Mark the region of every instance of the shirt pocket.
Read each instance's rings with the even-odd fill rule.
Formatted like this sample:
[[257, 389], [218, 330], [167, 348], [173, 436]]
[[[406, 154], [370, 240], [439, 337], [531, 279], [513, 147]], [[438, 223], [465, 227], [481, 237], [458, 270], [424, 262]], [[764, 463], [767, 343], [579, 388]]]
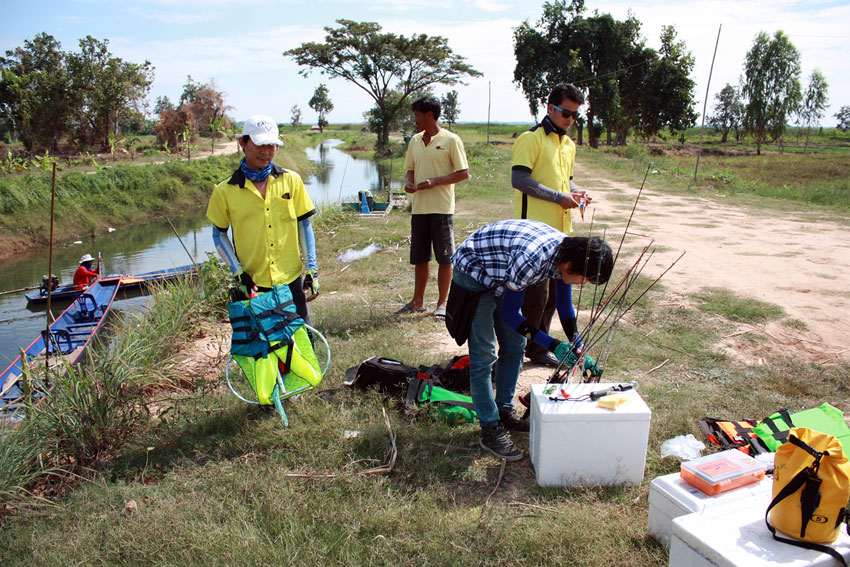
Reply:
[[273, 198], [269, 205], [271, 215], [273, 220], [279, 221], [294, 220], [297, 218], [293, 199], [287, 193], [286, 195]]

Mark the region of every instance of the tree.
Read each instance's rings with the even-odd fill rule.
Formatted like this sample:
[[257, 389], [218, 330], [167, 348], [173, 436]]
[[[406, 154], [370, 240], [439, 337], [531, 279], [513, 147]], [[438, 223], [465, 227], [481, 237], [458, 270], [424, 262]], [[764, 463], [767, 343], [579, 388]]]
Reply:
[[555, 0], [544, 4], [542, 17], [535, 27], [525, 21], [514, 30], [515, 55], [517, 62], [514, 72], [514, 80], [524, 92], [532, 114], [536, 117], [538, 109], [546, 104], [550, 92], [557, 83], [567, 80], [587, 90], [585, 118], [576, 122], [580, 141], [583, 124], [588, 126], [590, 145], [596, 148], [600, 132], [607, 130], [609, 144], [625, 144], [629, 130], [636, 128], [647, 137], [666, 127], [679, 131], [694, 123], [696, 115], [693, 109], [693, 82], [688, 76], [695, 62], [683, 43], [675, 41], [676, 32], [670, 25], [662, 30], [662, 49], [660, 53], [645, 46], [640, 36], [640, 23], [632, 14], [624, 21], [615, 20], [609, 13], [584, 17], [584, 0]]
[[759, 33], [746, 57], [745, 66], [745, 77], [742, 93], [746, 100], [744, 119], [745, 128], [755, 137], [758, 155], [760, 155], [762, 144], [769, 138], [773, 141], [779, 140], [784, 132], [788, 118], [798, 106], [801, 98], [800, 75], [800, 54], [781, 29], [775, 33], [772, 40], [765, 32]]
[[0, 58], [0, 111], [10, 131], [18, 134], [26, 150], [32, 153], [39, 146], [56, 152], [60, 138], [69, 131], [77, 98], [71, 87], [71, 78], [67, 66], [66, 55], [61, 49], [61, 44], [50, 35], [41, 32], [31, 40], [25, 40], [23, 46], [6, 52], [6, 57]]
[[319, 84], [308, 104], [310, 108], [317, 112], [318, 116], [317, 124], [320, 128], [320, 132], [323, 132], [324, 127], [328, 125], [327, 114], [333, 110], [334, 106], [329, 97], [327, 87], [323, 84]]
[[450, 127], [456, 123], [460, 113], [460, 105], [458, 101], [458, 93], [455, 89], [445, 94], [441, 99], [441, 117], [446, 124]]
[[158, 97], [154, 109], [160, 117], [156, 127], [157, 137], [160, 142], [176, 150], [179, 143], [187, 143], [186, 139], [192, 142], [199, 134], [211, 137], [211, 146], [214, 150], [215, 138], [219, 136], [219, 132], [230, 127], [231, 121], [226, 114], [232, 107], [225, 104], [224, 93], [218, 90], [214, 78], [205, 84], [198, 83], [189, 75], [179, 99], [180, 105], [175, 109], [167, 97]]
[[174, 107], [170, 100], [167, 96], [161, 96], [156, 99], [153, 110], [154, 114], [160, 114], [167, 110], [173, 109]]
[[[696, 123], [697, 115], [693, 107], [695, 82], [689, 77], [696, 62], [683, 41], [676, 41], [676, 32], [674, 26], [662, 26], [660, 57], [653, 60], [649, 67], [649, 72], [643, 79], [642, 95], [638, 95], [639, 117], [639, 128], [646, 137], [656, 134], [665, 128], [674, 135], [691, 127]], [[646, 52], [643, 57], [650, 60], [650, 55]]]
[[743, 106], [739, 89], [732, 85], [727, 83], [715, 97], [718, 102], [714, 107], [714, 114], [708, 118], [708, 123], [722, 132], [721, 143], [726, 143], [728, 138], [728, 133], [733, 129], [736, 134], [736, 142], [738, 139], [738, 133], [742, 124], [743, 112]]
[[[410, 94], [429, 85], [436, 84], [455, 85], [466, 76], [482, 76], [479, 72], [464, 62], [464, 58], [453, 53], [444, 37], [415, 34], [409, 38], [391, 33], [381, 33], [381, 26], [373, 22], [356, 22], [349, 20], [337, 20], [338, 28], [325, 27], [327, 34], [324, 43], [310, 42], [304, 43], [299, 47], [283, 52], [284, 56], [292, 57], [298, 65], [307, 67], [298, 72], [307, 77], [314, 68], [332, 78], [342, 78], [356, 85], [372, 97], [378, 110], [377, 118], [380, 122], [377, 144], [378, 153], [383, 153], [387, 147], [391, 122], [407, 105]], [[394, 90], [401, 96], [390, 96]]]
[[824, 116], [827, 103], [828, 103], [828, 84], [824, 76], [820, 70], [816, 68], [812, 73], [810, 77], [810, 81], [804, 96], [800, 114], [802, 119], [806, 126], [806, 140], [804, 148], [804, 152], [806, 151], [809, 139], [810, 128], [813, 123], [817, 123]]
[[77, 139], [82, 147], [96, 146], [107, 147], [110, 133], [117, 135], [118, 122], [128, 113], [142, 111], [145, 99], [153, 80], [153, 68], [148, 60], [141, 64], [130, 63], [112, 55], [108, 49], [108, 40], [101, 41], [89, 36], [80, 40], [80, 52], [68, 55], [68, 66], [72, 79], [72, 87], [80, 98], [74, 118], [77, 125]]
[[842, 106], [839, 111], [834, 116], [838, 121], [837, 128], [843, 132], [847, 132], [850, 128], [850, 106]]
[[296, 132], [302, 123], [302, 112], [299, 106], [297, 104], [292, 106], [291, 111], [291, 123], [293, 127]]

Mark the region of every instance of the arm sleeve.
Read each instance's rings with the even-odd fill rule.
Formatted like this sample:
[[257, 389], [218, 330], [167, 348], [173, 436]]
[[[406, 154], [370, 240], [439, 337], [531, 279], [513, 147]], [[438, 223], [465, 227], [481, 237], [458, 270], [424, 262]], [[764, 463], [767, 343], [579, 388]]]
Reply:
[[299, 243], [302, 253], [305, 257], [308, 270], [318, 272], [316, 253], [315, 237], [310, 218], [306, 218], [298, 222], [299, 239]]
[[560, 341], [537, 329], [528, 324], [527, 320], [521, 315], [521, 308], [523, 301], [525, 292], [512, 290], [506, 286], [502, 297], [500, 314], [503, 321], [515, 330], [526, 337], [547, 350], [553, 350]]
[[577, 328], [576, 314], [572, 303], [571, 292], [571, 284], [566, 284], [560, 280], [556, 280], [556, 306], [563, 330], [570, 342], [577, 346], [581, 346], [581, 340]]
[[228, 266], [232, 273], [236, 274], [242, 270], [242, 266], [237, 257], [231, 241], [227, 235], [227, 229], [223, 229], [213, 225], [212, 229], [213, 235], [213, 240], [216, 249], [220, 257]]
[[511, 182], [513, 187], [526, 194], [532, 197], [551, 202], [560, 203], [563, 197], [562, 193], [553, 190], [540, 183], [532, 178], [530, 172], [527, 168], [515, 165], [512, 169], [512, 175]]

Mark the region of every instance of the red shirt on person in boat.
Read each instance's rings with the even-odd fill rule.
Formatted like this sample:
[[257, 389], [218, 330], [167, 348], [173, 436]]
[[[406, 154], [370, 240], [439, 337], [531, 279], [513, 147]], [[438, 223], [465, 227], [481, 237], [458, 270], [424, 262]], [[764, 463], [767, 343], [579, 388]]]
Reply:
[[84, 289], [99, 278], [98, 269], [92, 270], [91, 265], [93, 258], [90, 254], [84, 254], [80, 260], [80, 265], [77, 269], [73, 277], [73, 284], [76, 289]]

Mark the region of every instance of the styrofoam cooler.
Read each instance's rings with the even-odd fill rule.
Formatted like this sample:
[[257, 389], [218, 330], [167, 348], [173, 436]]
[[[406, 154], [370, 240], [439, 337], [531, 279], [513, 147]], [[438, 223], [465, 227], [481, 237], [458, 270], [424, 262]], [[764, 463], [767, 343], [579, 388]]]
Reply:
[[[763, 505], [724, 506], [719, 508], [684, 515], [674, 519], [670, 544], [669, 567], [834, 567], [839, 564], [831, 555], [794, 546], [775, 540], [763, 521], [768, 502]], [[846, 558], [850, 558], [850, 537], [843, 530], [837, 541], [830, 545]]]
[[700, 512], [725, 506], [743, 507], [755, 507], [763, 510], [767, 508], [772, 496], [772, 478], [766, 478], [760, 481], [713, 496], [708, 495], [683, 480], [678, 472], [654, 478], [650, 484], [649, 495], [649, 532], [658, 541], [669, 548], [674, 518], [696, 512]]
[[[537, 483], [541, 486], [588, 486], [637, 485], [643, 480], [651, 412], [636, 390], [628, 391], [629, 400], [613, 410], [600, 408], [595, 401], [552, 401], [544, 390], [552, 385], [532, 384], [529, 448], [531, 460], [536, 472]], [[572, 398], [614, 386], [613, 382], [612, 383], [564, 384], [564, 389]]]

